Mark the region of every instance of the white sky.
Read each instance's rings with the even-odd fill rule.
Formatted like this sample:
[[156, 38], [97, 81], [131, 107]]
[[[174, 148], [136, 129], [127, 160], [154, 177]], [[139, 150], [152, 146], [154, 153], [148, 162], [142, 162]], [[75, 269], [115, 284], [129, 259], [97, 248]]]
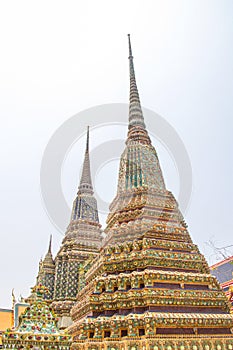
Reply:
[[[233, 94], [233, 21], [233, 2], [225, 0], [182, 0], [120, 1], [17, 1], [8, 0], [0, 2], [0, 113], [1, 121], [0, 138], [1, 142], [0, 155], [1, 178], [0, 185], [0, 215], [1, 249], [0, 260], [1, 272], [0, 307], [11, 307], [11, 288], [15, 288], [16, 295], [27, 295], [34, 284], [40, 258], [47, 250], [49, 235], [53, 234], [54, 239], [53, 250], [55, 254], [62, 238], [50, 221], [45, 212], [40, 193], [40, 165], [44, 150], [51, 136], [62, 123], [78, 112], [96, 105], [115, 102], [128, 103], [128, 65], [127, 32], [131, 33], [137, 80], [143, 106], [153, 110], [165, 118], [176, 130], [184, 142], [192, 163], [194, 181], [192, 198], [186, 218], [191, 236], [205, 254], [209, 262], [213, 263], [216, 258], [204, 243], [211, 239], [219, 246], [231, 244], [233, 228], [232, 218], [233, 176], [232, 156], [233, 142], [232, 136]], [[83, 151], [74, 146], [64, 165], [62, 183], [66, 199], [71, 206], [78, 184], [78, 177]], [[171, 190], [177, 193], [177, 175], [174, 165], [168, 165], [168, 157], [158, 144], [158, 149], [167, 186]], [[114, 179], [104, 183], [112, 194], [116, 193], [112, 189], [117, 177], [117, 164], [102, 169], [102, 176], [111, 175]], [[108, 195], [102, 192], [97, 178], [97, 189], [103, 197]], [[98, 142], [103, 142], [104, 132]], [[127, 131], [122, 128], [123, 138]]]

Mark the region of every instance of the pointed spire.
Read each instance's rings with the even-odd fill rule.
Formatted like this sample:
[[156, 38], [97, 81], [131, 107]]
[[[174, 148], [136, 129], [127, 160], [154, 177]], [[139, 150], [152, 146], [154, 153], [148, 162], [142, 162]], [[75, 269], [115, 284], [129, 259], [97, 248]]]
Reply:
[[87, 131], [86, 146], [86, 153], [89, 153], [89, 126], [87, 126]]
[[[89, 147], [89, 127], [87, 127], [86, 147], [81, 177], [77, 195], [74, 201], [71, 216], [71, 222], [68, 227], [66, 235], [64, 239], [65, 241], [69, 237], [73, 236], [73, 221], [84, 220], [90, 221], [94, 222], [99, 225], [99, 220], [98, 216], [97, 203], [95, 198], [93, 195], [94, 193], [92, 185], [91, 176], [90, 166]], [[70, 231], [72, 233], [70, 236]]]
[[141, 128], [145, 129], [145, 125], [142, 111], [140, 101], [139, 95], [136, 82], [134, 67], [132, 51], [130, 38], [130, 34], [128, 34], [129, 53], [129, 57], [130, 81], [130, 94], [129, 115], [129, 129], [130, 129], [135, 126], [141, 127]]
[[47, 265], [54, 264], [54, 260], [53, 259], [51, 250], [52, 240], [52, 235], [50, 235], [49, 245], [48, 250], [42, 263], [42, 267], [43, 267]]
[[51, 253], [51, 252], [52, 238], [52, 233], [50, 236], [49, 244], [48, 253], [52, 254]]
[[79, 193], [88, 193], [93, 194], [93, 190], [91, 178], [90, 166], [89, 149], [89, 125], [87, 128], [86, 151], [85, 149], [85, 152], [84, 161], [83, 165], [82, 174], [79, 187]]

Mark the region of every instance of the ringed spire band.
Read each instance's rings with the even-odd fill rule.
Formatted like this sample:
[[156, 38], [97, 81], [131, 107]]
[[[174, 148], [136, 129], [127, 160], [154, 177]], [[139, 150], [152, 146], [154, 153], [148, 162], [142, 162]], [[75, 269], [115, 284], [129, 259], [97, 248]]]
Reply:
[[79, 187], [79, 193], [88, 193], [93, 194], [93, 189], [91, 177], [90, 165], [89, 148], [89, 125], [87, 128], [86, 148], [85, 152], [84, 161], [83, 165], [82, 174]]
[[129, 54], [129, 60], [130, 80], [130, 95], [129, 116], [129, 129], [130, 129], [135, 126], [139, 126], [143, 128], [144, 129], [146, 128], [145, 125], [142, 111], [140, 101], [139, 95], [137, 87], [135, 74], [134, 67], [132, 51], [130, 38], [130, 34], [128, 34]]

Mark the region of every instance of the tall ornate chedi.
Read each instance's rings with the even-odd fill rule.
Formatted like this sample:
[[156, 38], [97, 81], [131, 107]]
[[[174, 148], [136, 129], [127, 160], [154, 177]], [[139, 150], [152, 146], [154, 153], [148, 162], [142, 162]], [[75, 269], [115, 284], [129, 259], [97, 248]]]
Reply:
[[146, 130], [138, 93], [135, 77], [132, 52], [129, 37], [130, 91], [129, 126], [126, 147], [121, 157], [117, 194], [110, 207], [110, 213], [107, 220], [106, 237], [100, 255], [86, 265], [83, 286], [77, 296], [77, 302], [71, 312], [74, 323], [68, 328], [73, 337], [72, 349], [87, 350], [136, 350], [140, 349], [167, 350], [229, 350], [233, 349], [233, 319], [229, 312], [229, 303], [216, 278], [211, 275], [206, 260], [192, 241], [175, 199], [165, 186], [157, 155]]
[[81, 178], [77, 196], [74, 201], [73, 206], [70, 223], [68, 227], [60, 249], [55, 259], [55, 280], [53, 301], [52, 306], [59, 317], [59, 324], [60, 328], [66, 328], [71, 322], [70, 311], [75, 302], [77, 293], [78, 292], [80, 271], [84, 262], [89, 259], [98, 254], [102, 239], [102, 235], [101, 227], [98, 216], [97, 203], [93, 194], [93, 190], [91, 178], [89, 152], [89, 127], [87, 133], [87, 137], [86, 148]]

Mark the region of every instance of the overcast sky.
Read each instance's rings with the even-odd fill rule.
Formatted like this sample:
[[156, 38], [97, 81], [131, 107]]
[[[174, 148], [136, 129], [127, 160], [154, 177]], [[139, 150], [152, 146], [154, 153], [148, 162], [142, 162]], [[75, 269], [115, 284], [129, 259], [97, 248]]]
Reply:
[[[0, 221], [1, 245], [0, 264], [1, 272], [0, 307], [11, 307], [11, 289], [15, 287], [15, 294], [26, 296], [35, 282], [39, 259], [47, 250], [49, 235], [53, 233], [53, 251], [55, 255], [63, 237], [52, 224], [45, 211], [40, 189], [40, 165], [45, 148], [56, 129], [68, 119], [77, 113], [93, 106], [109, 103], [128, 103], [128, 62], [127, 33], [131, 33], [137, 79], [142, 105], [156, 112], [170, 123], [183, 141], [191, 160], [193, 175], [193, 189], [191, 201], [185, 216], [192, 237], [211, 264], [218, 258], [205, 242], [212, 240], [218, 246], [231, 245], [232, 241], [233, 224], [232, 220], [233, 176], [232, 156], [233, 144], [232, 134], [233, 104], [233, 2], [225, 0], [204, 0], [104, 1], [55, 1], [9, 0], [0, 2], [0, 111], [1, 121], [0, 138], [1, 142], [0, 155], [1, 178], [0, 185]], [[84, 150], [84, 137], [71, 150], [63, 164], [62, 175], [62, 186], [67, 203], [71, 206], [78, 186], [80, 169]], [[96, 189], [105, 201], [109, 201], [114, 196], [117, 176], [118, 160], [102, 168], [96, 177]], [[153, 138], [153, 143], [158, 151], [167, 187], [177, 195], [178, 191], [177, 169], [158, 141]], [[110, 136], [107, 127], [99, 134], [93, 131], [91, 145], [100, 144]], [[121, 126], [117, 131], [124, 140], [126, 134], [126, 127]], [[100, 217], [104, 227], [104, 216]]]

